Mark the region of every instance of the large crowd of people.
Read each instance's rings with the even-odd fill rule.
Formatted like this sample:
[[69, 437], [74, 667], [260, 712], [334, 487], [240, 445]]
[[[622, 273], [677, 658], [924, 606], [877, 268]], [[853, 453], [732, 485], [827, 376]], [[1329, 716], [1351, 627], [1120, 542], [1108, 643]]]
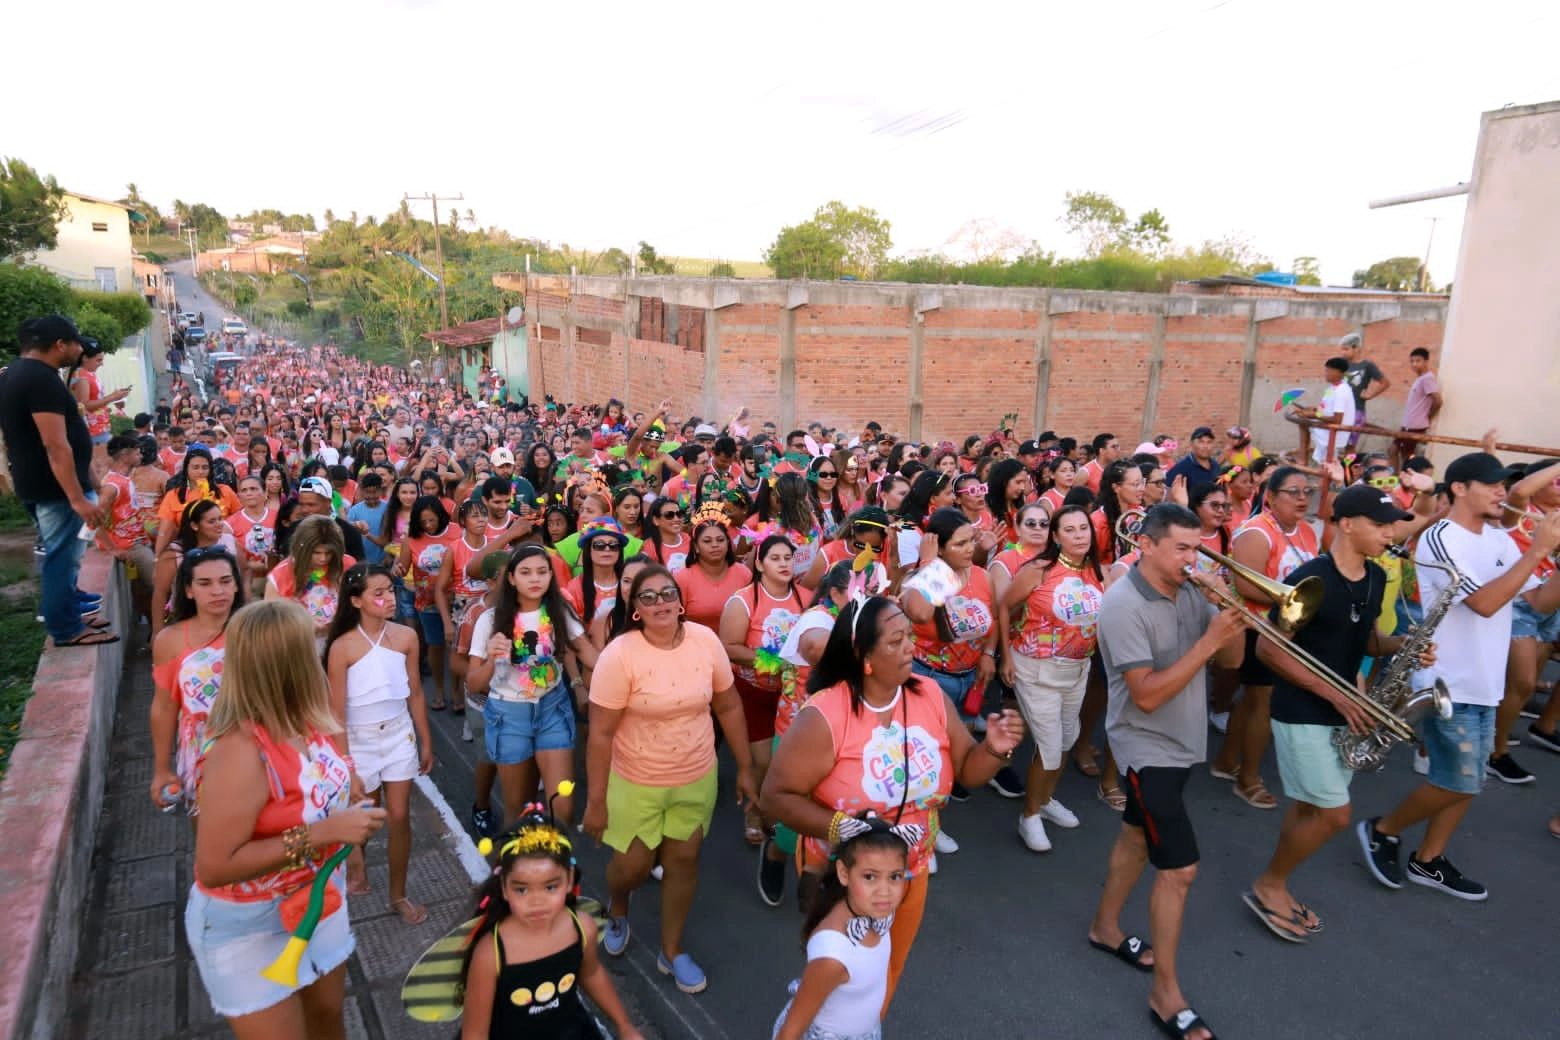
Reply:
[[[1509, 467], [1487, 450], [1461, 455], [1438, 475], [1410, 436], [1379, 454], [1318, 429], [1293, 457], [1264, 453], [1241, 426], [1154, 437], [1128, 451], [1113, 432], [996, 431], [925, 444], [881, 427], [780, 429], [743, 409], [729, 419], [674, 415], [670, 402], [517, 400], [493, 372], [472, 390], [315, 346], [279, 345], [238, 365], [207, 399], [178, 376], [130, 431], [108, 437], [78, 333], [53, 316], [24, 324], [22, 358], [0, 377], [0, 416], [18, 492], [36, 518], [44, 551], [42, 616], [57, 647], [118, 639], [75, 577], [87, 540], [123, 563], [151, 637], [155, 808], [185, 808], [198, 828], [186, 927], [206, 991], [240, 1037], [339, 1036], [346, 959], [355, 947], [342, 895], [371, 890], [360, 850], [334, 876], [295, 986], [260, 974], [290, 940], [296, 901], [342, 850], [388, 827], [387, 904], [410, 925], [427, 916], [408, 884], [410, 781], [433, 768], [428, 713], [453, 711], [480, 754], [470, 824], [495, 850], [466, 959], [464, 1036], [595, 1036], [577, 987], [628, 1037], [637, 1035], [596, 953], [620, 957], [632, 940], [632, 896], [659, 879], [658, 969], [687, 994], [710, 984], [684, 930], [698, 903], [700, 853], [721, 800], [717, 756], [730, 756], [759, 898], [779, 907], [790, 883], [806, 916], [805, 965], [772, 1029], [776, 1038], [875, 1037], [915, 941], [939, 858], [958, 852], [944, 816], [982, 785], [1015, 802], [1018, 839], [1043, 854], [1086, 814], [1055, 797], [1067, 764], [1096, 780], [1101, 816], [1121, 815], [1088, 942], [1151, 977], [1148, 1006], [1166, 1035], [1203, 1040], [1214, 1031], [1182, 991], [1175, 954], [1200, 850], [1182, 790], [1205, 767], [1249, 807], [1283, 812], [1272, 860], [1242, 897], [1260, 923], [1285, 942], [1313, 941], [1324, 919], [1296, 893], [1305, 860], [1352, 824], [1372, 878], [1476, 901], [1488, 893], [1448, 858], [1457, 827], [1485, 780], [1532, 782], [1507, 747], [1560, 631], [1560, 470], [1549, 461]], [[1415, 744], [1423, 783], [1398, 807], [1355, 821], [1342, 746], [1370, 734]], [[1323, 371], [1328, 391], [1303, 414], [1350, 425], [1390, 383], [1349, 336]], [[574, 911], [579, 832], [609, 846], [603, 926]], [[1406, 673], [1445, 692], [1405, 721], [1358, 691]], [[1417, 350], [1409, 434], [1429, 427], [1442, 393]], [[1148, 864], [1155, 868], [1146, 936], [1123, 924], [1125, 902]], [[1526, 728], [1533, 745], [1560, 753], [1560, 697]], [[69, 391], [60, 370], [85, 373], [86, 396]], [[1272, 745], [1282, 799], [1262, 774]], [[1425, 823], [1405, 865], [1401, 843]]]

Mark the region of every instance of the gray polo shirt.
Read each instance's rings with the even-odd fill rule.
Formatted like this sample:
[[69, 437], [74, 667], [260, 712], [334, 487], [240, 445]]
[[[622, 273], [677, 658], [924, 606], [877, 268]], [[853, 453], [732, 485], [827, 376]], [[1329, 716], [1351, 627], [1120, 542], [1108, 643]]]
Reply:
[[1204, 762], [1207, 756], [1207, 714], [1206, 669], [1199, 669], [1187, 687], [1151, 713], [1141, 710], [1132, 702], [1123, 675], [1128, 670], [1144, 667], [1160, 672], [1185, 656], [1204, 633], [1216, 610], [1190, 583], [1184, 584], [1173, 601], [1154, 589], [1135, 565], [1124, 578], [1116, 581], [1104, 595], [1098, 619], [1099, 644], [1108, 680], [1107, 735], [1119, 770], [1153, 767], [1187, 767]]

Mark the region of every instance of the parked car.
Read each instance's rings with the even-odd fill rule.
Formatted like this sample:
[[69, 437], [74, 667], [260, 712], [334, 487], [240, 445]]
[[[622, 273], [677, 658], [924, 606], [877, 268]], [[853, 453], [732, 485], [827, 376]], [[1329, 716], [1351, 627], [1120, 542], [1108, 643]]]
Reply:
[[199, 326], [191, 326], [184, 331], [184, 338], [186, 345], [200, 344], [205, 342], [206, 338], [206, 332], [204, 328]]
[[246, 324], [240, 319], [236, 317], [230, 317], [223, 320], [221, 330], [224, 334], [231, 335], [245, 336], [248, 332]]

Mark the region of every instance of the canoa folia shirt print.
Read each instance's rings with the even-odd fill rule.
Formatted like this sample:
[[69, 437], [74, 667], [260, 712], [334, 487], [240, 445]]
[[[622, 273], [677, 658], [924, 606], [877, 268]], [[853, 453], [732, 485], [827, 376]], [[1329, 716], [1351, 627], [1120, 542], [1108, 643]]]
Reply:
[[[925, 809], [931, 808], [939, 786], [942, 759], [936, 739], [919, 724], [910, 726], [907, 740], [901, 722], [896, 719], [888, 725], [876, 727], [862, 749], [862, 790], [867, 800], [892, 811], [903, 802]], [[905, 753], [908, 745], [910, 791], [905, 795], [906, 772]]]

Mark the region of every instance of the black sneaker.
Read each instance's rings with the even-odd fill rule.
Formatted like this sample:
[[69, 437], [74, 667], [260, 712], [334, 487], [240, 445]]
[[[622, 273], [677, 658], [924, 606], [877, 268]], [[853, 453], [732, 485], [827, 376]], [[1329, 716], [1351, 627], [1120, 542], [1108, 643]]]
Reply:
[[1395, 890], [1403, 888], [1403, 871], [1400, 854], [1400, 838], [1381, 834], [1376, 830], [1375, 825], [1379, 817], [1358, 822], [1355, 829], [1365, 860], [1366, 867], [1375, 879], [1384, 886]]
[[1413, 883], [1440, 890], [1453, 897], [1467, 901], [1484, 901], [1489, 893], [1484, 886], [1463, 876], [1443, 855], [1422, 864], [1414, 855], [1409, 858], [1406, 878]]
[[1529, 742], [1553, 752], [1560, 753], [1560, 733], [1552, 732], [1546, 733], [1539, 729], [1537, 725], [1529, 725], [1527, 732]]
[[1015, 799], [1023, 797], [1025, 793], [1024, 783], [1015, 770], [1008, 766], [1002, 766], [987, 785], [1004, 798]]
[[1515, 762], [1508, 751], [1487, 761], [1486, 770], [1487, 775], [1498, 779], [1506, 783], [1516, 785], [1526, 784], [1534, 782], [1534, 775]]
[[1520, 716], [1527, 718], [1536, 719], [1540, 717], [1546, 704], [1544, 700], [1535, 695], [1529, 698], [1520, 711]]
[[955, 781], [952, 786], [950, 794], [950, 800], [956, 802], [968, 802], [971, 793], [961, 784]]
[[757, 883], [759, 894], [764, 903], [771, 907], [781, 906], [785, 887], [786, 863], [784, 859], [774, 860], [768, 854], [773, 842], [772, 837], [766, 836], [760, 846], [758, 854]]
[[473, 827], [481, 836], [491, 838], [498, 836], [499, 832], [499, 827], [490, 808], [482, 809], [473, 806], [471, 813], [471, 819]]

